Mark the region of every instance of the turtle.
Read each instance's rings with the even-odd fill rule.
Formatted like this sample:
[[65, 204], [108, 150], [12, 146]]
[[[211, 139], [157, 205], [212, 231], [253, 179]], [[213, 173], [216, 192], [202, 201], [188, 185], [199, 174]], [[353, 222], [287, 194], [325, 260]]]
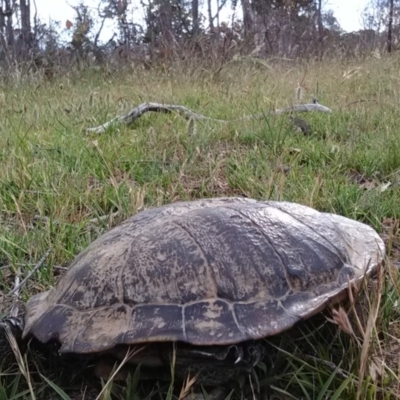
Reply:
[[41, 343], [56, 345], [58, 353], [122, 358], [128, 349], [136, 346], [137, 352], [129, 361], [135, 365], [140, 364], [153, 371], [170, 366], [174, 354], [181, 379], [192, 370], [203, 384], [216, 385], [253, 372], [256, 365], [266, 354], [259, 345], [264, 339], [278, 334], [345, 298], [349, 284], [359, 284], [382, 264], [385, 252], [384, 242], [372, 227], [337, 214], [322, 212], [308, 206], [286, 201], [259, 200], [243, 197], [221, 197], [176, 202], [138, 212], [96, 239], [73, 260], [67, 272], [51, 290], [33, 295], [27, 302], [22, 320], [11, 319], [13, 326], [23, 330], [21, 341], [35, 340]]

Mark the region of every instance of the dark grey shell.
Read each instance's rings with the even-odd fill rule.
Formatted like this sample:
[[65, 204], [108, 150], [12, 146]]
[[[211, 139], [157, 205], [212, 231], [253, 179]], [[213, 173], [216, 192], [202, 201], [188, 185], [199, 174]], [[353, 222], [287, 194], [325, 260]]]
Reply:
[[242, 198], [217, 198], [186, 202], [181, 202], [146, 210], [126, 220], [96, 240], [74, 260], [68, 271], [54, 289], [31, 297], [27, 305], [24, 338], [30, 333], [43, 342], [56, 338], [61, 344], [60, 352], [93, 353], [109, 349], [119, 344], [132, 344], [150, 342], [181, 341], [196, 345], [223, 345], [270, 336], [290, 328], [294, 323], [319, 311], [345, 291], [349, 282], [359, 281], [382, 261], [385, 251], [383, 242], [371, 227], [337, 215], [322, 213], [308, 207], [288, 202], [258, 201]]

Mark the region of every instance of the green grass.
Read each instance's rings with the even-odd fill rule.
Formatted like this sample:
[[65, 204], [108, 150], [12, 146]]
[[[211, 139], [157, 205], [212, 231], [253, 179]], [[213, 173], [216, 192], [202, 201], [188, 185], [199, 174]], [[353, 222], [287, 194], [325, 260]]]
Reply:
[[[259, 64], [230, 63], [216, 76], [210, 71], [173, 71], [162, 72], [134, 70], [113, 76], [95, 70], [80, 74], [69, 72], [49, 83], [36, 76], [21, 82], [3, 84], [0, 90], [0, 264], [0, 300], [6, 302], [5, 294], [11, 289], [18, 269], [24, 277], [51, 246], [54, 252], [22, 289], [21, 299], [27, 300], [30, 295], [53, 286], [62, 270], [54, 266], [65, 266], [85, 247], [114, 224], [146, 207], [205, 197], [244, 195], [252, 198], [293, 201], [324, 211], [336, 213], [364, 222], [385, 234], [381, 223], [400, 219], [400, 197], [399, 58], [392, 57], [387, 59], [300, 65], [273, 65], [270, 70]], [[362, 369], [366, 356], [360, 344], [333, 325], [325, 323], [323, 333], [313, 330], [297, 341], [280, 337], [280, 358], [290, 362], [279, 369], [280, 361], [271, 369], [258, 371], [260, 379], [278, 399], [400, 399], [398, 352], [400, 335], [399, 322], [399, 281], [391, 263], [398, 261], [400, 240], [398, 229], [391, 236], [390, 256], [379, 297], [363, 308], [365, 312], [380, 300], [378, 318], [365, 324], [373, 323], [375, 328], [367, 339], [367, 367]], [[309, 137], [296, 133], [285, 115], [257, 120], [222, 124], [210, 121], [196, 123], [196, 135], [188, 135], [185, 121], [176, 115], [147, 114], [131, 126], [112, 128], [102, 135], [85, 135], [84, 128], [98, 125], [144, 101], [152, 101], [183, 105], [210, 117], [228, 119], [292, 105], [296, 87], [305, 73], [303, 102], [309, 102], [314, 94], [319, 101], [333, 110], [332, 114], [303, 114], [313, 132]], [[4, 366], [0, 378], [0, 399], [28, 398], [26, 380], [18, 373], [9, 377]], [[113, 386], [115, 398], [137, 398], [140, 387], [136, 377], [126, 388]], [[34, 373], [32, 383], [36, 394], [70, 389], [53, 385]], [[112, 220], [89, 221], [117, 211], [119, 215]], [[345, 80], [343, 74], [355, 67], [361, 67], [358, 73]], [[158, 398], [168, 398], [168, 389], [159, 388]], [[371, 362], [384, 366], [380, 374], [375, 372]], [[326, 343], [326, 328], [331, 332], [331, 341]], [[356, 333], [363, 344], [362, 333]], [[382, 184], [391, 183], [384, 191]], [[368, 190], [361, 185], [369, 182]]]

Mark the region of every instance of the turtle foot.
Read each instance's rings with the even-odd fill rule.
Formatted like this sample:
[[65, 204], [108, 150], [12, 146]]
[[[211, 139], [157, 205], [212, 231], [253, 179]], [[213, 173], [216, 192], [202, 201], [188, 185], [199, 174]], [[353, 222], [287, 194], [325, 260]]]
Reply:
[[15, 363], [15, 357], [13, 347], [14, 345], [18, 348], [14, 350], [18, 350], [23, 353], [26, 347], [22, 341], [23, 321], [20, 317], [5, 317], [0, 322], [0, 353], [2, 356], [2, 362], [7, 365]]

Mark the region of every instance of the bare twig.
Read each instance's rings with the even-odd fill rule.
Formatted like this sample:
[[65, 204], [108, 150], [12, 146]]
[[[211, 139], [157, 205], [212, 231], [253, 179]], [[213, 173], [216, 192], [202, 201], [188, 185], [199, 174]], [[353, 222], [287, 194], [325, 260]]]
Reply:
[[18, 284], [14, 285], [14, 288], [6, 295], [10, 296], [14, 294], [18, 294], [21, 288], [30, 278], [43, 264], [53, 250], [53, 248], [49, 248], [46, 252], [36, 265], [24, 279]]
[[336, 372], [337, 375], [343, 379], [346, 379], [350, 377], [352, 378], [352, 381], [357, 383], [357, 379], [341, 368], [332, 362], [327, 360], [325, 360], [315, 357], [311, 355], [303, 354], [304, 358], [307, 359], [314, 361], [319, 364], [321, 364], [329, 368], [332, 372]]
[[359, 104], [360, 103], [370, 101], [366, 99], [359, 99], [361, 100], [356, 100], [346, 104], [345, 107], [345, 108], [355, 104]]
[[[112, 213], [97, 217], [90, 219], [86, 222], [89, 224], [97, 224], [109, 219], [111, 219], [116, 217], [121, 213], [118, 211]], [[50, 223], [50, 218], [46, 216], [35, 215], [34, 214], [33, 221], [37, 222]], [[55, 225], [59, 225], [61, 221], [55, 220], [51, 222]], [[148, 161], [151, 162], [153, 161]]]
[[[35, 222], [50, 223], [51, 219], [49, 217], [45, 216], [38, 215], [34, 215], [32, 219], [34, 223]], [[52, 222], [53, 225], [58, 225], [59, 223], [59, 221], [53, 219]]]
[[57, 266], [52, 266], [52, 269], [56, 269], [64, 271], [67, 271], [68, 269], [68, 267], [59, 266], [55, 265]]
[[[87, 133], [92, 133], [99, 134], [103, 133], [111, 126], [122, 124], [130, 125], [147, 112], [171, 113], [175, 112], [181, 115], [188, 120], [208, 120], [222, 123], [264, 118], [267, 113], [261, 113], [253, 115], [249, 115], [238, 119], [228, 120], [217, 119], [205, 116], [194, 112], [186, 107], [179, 105], [174, 105], [155, 103], [150, 102], [148, 103], [143, 103], [136, 107], [126, 114], [112, 119], [109, 121], [99, 126], [85, 129]], [[267, 114], [274, 115], [279, 115], [284, 113], [301, 112], [308, 112], [315, 111], [332, 113], [331, 109], [316, 102], [314, 103], [296, 105], [282, 109], [278, 109], [270, 112]]]
[[18, 266], [17, 272], [15, 276], [14, 283], [14, 287], [13, 291], [8, 294], [15, 294], [17, 297], [19, 294], [20, 278], [21, 274], [21, 270]]
[[22, 268], [18, 267], [14, 280], [14, 286], [12, 290], [10, 291], [9, 295], [13, 294], [14, 296], [14, 300], [11, 307], [10, 313], [9, 313], [11, 317], [17, 317], [19, 313], [19, 309], [18, 300], [21, 284], [20, 285], [21, 273], [21, 269]]
[[105, 215], [93, 218], [89, 220], [88, 219], [88, 223], [96, 224], [97, 223], [103, 222], [103, 221], [117, 217], [120, 213], [121, 212], [118, 211]]

